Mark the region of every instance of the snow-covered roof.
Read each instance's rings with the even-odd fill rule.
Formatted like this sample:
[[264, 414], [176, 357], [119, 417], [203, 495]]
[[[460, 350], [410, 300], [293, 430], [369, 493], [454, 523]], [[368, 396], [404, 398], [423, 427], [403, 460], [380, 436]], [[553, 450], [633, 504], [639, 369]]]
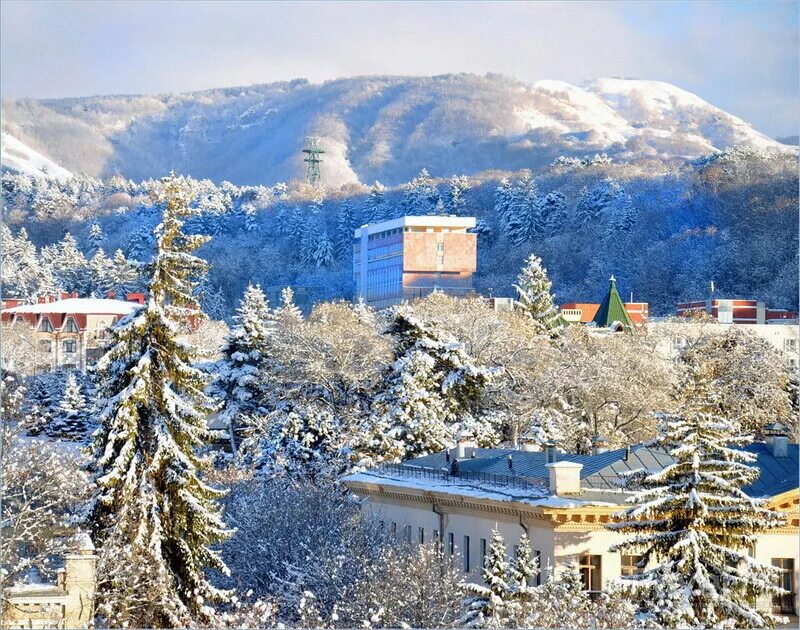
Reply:
[[405, 227], [413, 227], [461, 229], [470, 229], [476, 227], [476, 217], [471, 217], [428, 215], [421, 216], [405, 216], [376, 223], [364, 225], [354, 231], [354, 238], [360, 238], [364, 230], [368, 234], [372, 234], [393, 229]]
[[130, 313], [141, 305], [135, 302], [110, 299], [94, 298], [68, 298], [51, 302], [23, 305], [3, 310], [2, 313], [19, 314], [63, 313], [70, 314], [106, 314], [125, 315]]

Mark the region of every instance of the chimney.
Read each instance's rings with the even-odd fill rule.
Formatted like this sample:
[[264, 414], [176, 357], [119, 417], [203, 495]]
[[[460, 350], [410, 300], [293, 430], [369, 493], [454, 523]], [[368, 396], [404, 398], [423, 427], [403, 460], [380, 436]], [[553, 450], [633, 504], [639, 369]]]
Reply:
[[91, 540], [87, 534], [79, 534], [75, 537], [78, 544], [78, 552], [65, 555], [65, 568], [63, 576], [63, 587], [67, 592], [68, 603], [65, 609], [64, 627], [88, 627], [92, 620], [96, 581], [96, 567], [97, 557]]
[[772, 422], [765, 427], [764, 431], [766, 438], [766, 442], [770, 449], [774, 457], [778, 458], [787, 457], [788, 455], [789, 431], [787, 427], [779, 422]]
[[624, 461], [626, 462], [630, 460], [631, 452], [631, 446], [629, 445], [625, 447], [625, 452], [623, 460]]
[[450, 467], [450, 474], [455, 476], [459, 475], [460, 471], [460, 464], [458, 460], [459, 459], [454, 459]]
[[448, 448], [445, 452], [445, 459], [446, 463], [449, 463], [451, 458], [450, 457], [450, 451]]
[[70, 295], [70, 297], [74, 299], [78, 298], [78, 293], [76, 292], [72, 292]]
[[37, 301], [39, 304], [43, 304], [47, 302], [47, 297], [45, 296], [39, 296], [37, 300]]
[[547, 442], [544, 446], [545, 455], [546, 455], [545, 459], [547, 464], [553, 463], [557, 461], [557, 456], [556, 445], [551, 442]]
[[126, 297], [127, 301], [132, 302], [136, 302], [140, 304], [144, 304], [144, 293], [128, 293]]
[[513, 470], [513, 457], [510, 453], [507, 457], [507, 461], [508, 467], [510, 470]]
[[567, 461], [561, 461], [545, 464], [549, 471], [549, 489], [552, 494], [560, 496], [567, 494], [577, 494], [581, 492], [580, 475], [583, 464]]
[[607, 439], [601, 436], [595, 436], [592, 440], [592, 450], [594, 455], [605, 453], [609, 451], [609, 443]]
[[462, 458], [462, 459], [466, 457], [466, 449], [465, 444], [463, 441], [459, 441], [457, 444], [456, 450], [457, 454], [457, 458]]
[[109, 290], [106, 295], [107, 299], [115, 299], [116, 293], [114, 290]]

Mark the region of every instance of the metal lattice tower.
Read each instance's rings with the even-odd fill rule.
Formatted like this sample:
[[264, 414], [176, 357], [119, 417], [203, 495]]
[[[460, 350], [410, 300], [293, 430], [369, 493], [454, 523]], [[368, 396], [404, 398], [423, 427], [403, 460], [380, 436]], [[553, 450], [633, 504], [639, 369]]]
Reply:
[[310, 136], [306, 138], [306, 148], [303, 149], [303, 152], [306, 156], [303, 161], [307, 163], [307, 180], [309, 184], [314, 185], [319, 184], [321, 179], [320, 165], [321, 161], [320, 155], [326, 152], [318, 146], [319, 137]]

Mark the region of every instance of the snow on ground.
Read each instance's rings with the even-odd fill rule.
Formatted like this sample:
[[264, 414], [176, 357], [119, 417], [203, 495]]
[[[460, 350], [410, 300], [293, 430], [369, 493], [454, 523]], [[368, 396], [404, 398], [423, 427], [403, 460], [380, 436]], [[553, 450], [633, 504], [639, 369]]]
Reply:
[[25, 144], [7, 133], [3, 132], [0, 135], [0, 161], [3, 167], [22, 173], [44, 177], [48, 177], [64, 181], [69, 179], [73, 176], [71, 172], [58, 165], [48, 158], [29, 147]]
[[345, 477], [342, 481], [368, 483], [416, 489], [481, 499], [522, 503], [530, 506], [571, 509], [587, 506], [603, 506], [614, 507], [618, 504], [599, 501], [583, 500], [550, 495], [545, 490], [531, 487], [530, 491], [523, 493], [521, 489], [496, 486], [463, 480], [451, 482], [396, 474], [381, 474], [377, 472], [360, 472]]

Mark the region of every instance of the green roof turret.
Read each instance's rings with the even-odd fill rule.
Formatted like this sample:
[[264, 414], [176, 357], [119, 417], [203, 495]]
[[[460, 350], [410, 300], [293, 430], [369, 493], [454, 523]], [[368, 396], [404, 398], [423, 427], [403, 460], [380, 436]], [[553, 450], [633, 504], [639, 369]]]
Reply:
[[609, 291], [603, 300], [593, 320], [597, 327], [602, 327], [609, 328], [613, 325], [621, 325], [623, 330], [628, 331], [632, 330], [633, 325], [632, 321], [618, 292], [616, 286], [616, 281], [613, 275], [610, 278]]

